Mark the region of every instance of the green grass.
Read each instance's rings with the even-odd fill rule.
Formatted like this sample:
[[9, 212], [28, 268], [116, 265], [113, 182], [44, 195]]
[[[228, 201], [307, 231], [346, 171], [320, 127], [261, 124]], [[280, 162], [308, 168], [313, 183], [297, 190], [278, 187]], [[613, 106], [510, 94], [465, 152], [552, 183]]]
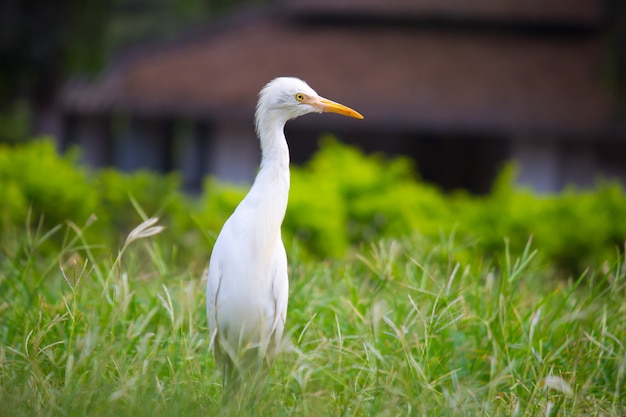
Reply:
[[[0, 260], [0, 416], [362, 416], [435, 416], [442, 415], [559, 416], [582, 415], [622, 416], [626, 414], [626, 279], [623, 262], [602, 266], [570, 281], [557, 280], [530, 246], [519, 258], [511, 255], [492, 261], [469, 257], [473, 249], [455, 244], [452, 237], [432, 242], [418, 236], [368, 243], [345, 260], [303, 264], [296, 253], [291, 254], [291, 286], [288, 318], [289, 346], [255, 388], [222, 402], [221, 378], [208, 351], [208, 336], [204, 303], [204, 283], [199, 279], [205, 259], [192, 266], [178, 265], [176, 253], [164, 235], [149, 236], [155, 228], [136, 233], [118, 253], [83, 239], [79, 226], [68, 225], [52, 230], [2, 236]], [[46, 244], [50, 233], [66, 235], [56, 257], [40, 256], [39, 248]]]

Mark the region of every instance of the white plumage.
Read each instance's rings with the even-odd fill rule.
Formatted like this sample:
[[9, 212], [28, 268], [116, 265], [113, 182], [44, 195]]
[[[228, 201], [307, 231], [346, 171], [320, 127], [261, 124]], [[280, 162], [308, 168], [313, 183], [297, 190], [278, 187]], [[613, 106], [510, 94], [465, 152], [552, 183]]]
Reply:
[[260, 139], [262, 154], [260, 169], [250, 190], [224, 225], [216, 241], [207, 272], [207, 308], [209, 327], [217, 360], [223, 365], [227, 380], [234, 364], [235, 371], [241, 371], [264, 358], [272, 358], [276, 353], [281, 341], [285, 324], [288, 299], [288, 281], [287, 258], [281, 236], [281, 225], [286, 211], [290, 184], [289, 165], [289, 151], [283, 130], [286, 121], [311, 112], [332, 112], [355, 118], [363, 118], [360, 114], [349, 108], [321, 97], [303, 81], [296, 78], [282, 77], [271, 81], [261, 90], [256, 111], [256, 131]]

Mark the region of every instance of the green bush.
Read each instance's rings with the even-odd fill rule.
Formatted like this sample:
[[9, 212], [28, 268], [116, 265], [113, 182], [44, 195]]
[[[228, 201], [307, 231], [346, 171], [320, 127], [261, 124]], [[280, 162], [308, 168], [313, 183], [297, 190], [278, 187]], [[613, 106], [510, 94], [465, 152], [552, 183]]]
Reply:
[[289, 206], [285, 223], [288, 229], [296, 230], [296, 234], [313, 252], [326, 256], [342, 255], [349, 246], [374, 239], [380, 236], [402, 236], [416, 231], [429, 234], [438, 233], [442, 219], [448, 215], [444, 197], [435, 187], [415, 181], [413, 165], [408, 158], [385, 159], [380, 155], [365, 156], [355, 148], [346, 146], [326, 137], [317, 155], [305, 167], [292, 169], [292, 182]]
[[27, 218], [26, 214], [31, 211], [30, 218], [37, 222], [42, 219], [47, 230], [69, 219], [83, 224], [94, 211], [98, 204], [98, 195], [85, 172], [77, 167], [77, 155], [73, 151], [64, 156], [58, 156], [51, 141], [37, 141], [21, 146], [0, 145], [0, 210], [3, 216], [0, 225], [0, 233], [9, 225], [17, 223], [22, 226]]
[[531, 237], [548, 262], [568, 273], [577, 273], [598, 262], [615, 260], [618, 251], [623, 251], [626, 238], [626, 196], [618, 184], [600, 183], [594, 191], [567, 190], [560, 194], [538, 195], [515, 186], [515, 166], [509, 165], [500, 173], [489, 196], [475, 196], [462, 192], [446, 194], [433, 186], [419, 181], [413, 166], [407, 158], [384, 159], [381, 155], [367, 156], [352, 148], [326, 138], [319, 152], [306, 167], [292, 169], [292, 189], [285, 227], [295, 232], [304, 246], [319, 256], [333, 256], [343, 253], [349, 247], [381, 237], [400, 237], [415, 233], [434, 238], [453, 235], [463, 243], [477, 246], [487, 258], [491, 258], [502, 252], [505, 238], [514, 253], [521, 253]]
[[162, 218], [162, 223], [169, 224], [172, 218], [184, 210], [185, 199], [179, 190], [181, 182], [177, 175], [170, 174], [164, 175], [146, 171], [138, 171], [130, 174], [117, 171], [113, 169], [105, 169], [95, 174], [93, 181], [99, 196], [99, 203], [97, 214], [101, 224], [115, 231], [124, 233], [130, 230], [142, 221], [142, 212], [144, 217], [158, 216]]
[[[120, 236], [124, 235], [141, 221], [141, 210], [148, 216], [161, 215], [165, 223], [180, 212], [184, 212], [185, 199], [178, 190], [180, 182], [176, 176], [142, 172], [125, 174], [109, 169], [96, 172], [90, 172], [78, 164], [77, 152], [73, 151], [63, 156], [58, 155], [52, 141], [38, 140], [22, 145], [0, 145], [0, 235], [7, 236], [15, 229], [22, 230], [24, 226], [46, 232], [59, 225], [74, 224], [81, 228], [87, 240], [105, 242], [113, 246], [119, 246]], [[64, 233], [57, 233], [45, 242], [49, 251], [57, 251], [67, 238]]]
[[[514, 186], [515, 172], [512, 165], [502, 171], [489, 195], [473, 196], [463, 192], [445, 194], [435, 187], [418, 180], [414, 167], [408, 158], [385, 159], [382, 155], [366, 155], [355, 149], [326, 137], [317, 155], [305, 166], [292, 168], [290, 201], [283, 228], [284, 240], [290, 251], [297, 249], [308, 259], [344, 256], [349, 249], [381, 237], [400, 237], [416, 234], [432, 239], [455, 237], [460, 247], [470, 245], [486, 259], [498, 256], [505, 247], [505, 238], [513, 253], [521, 253], [530, 237], [547, 262], [568, 273], [579, 273], [590, 265], [617, 259], [618, 251], [623, 251], [626, 238], [626, 196], [618, 184], [602, 183], [593, 191], [567, 190], [560, 194], [538, 195]], [[68, 222], [83, 225], [95, 216], [96, 220], [86, 231], [92, 241], [107, 242], [114, 247], [119, 247], [121, 238], [145, 217], [158, 216], [167, 228], [161, 237], [176, 257], [171, 260], [200, 269], [208, 260], [211, 248], [222, 225], [246, 193], [246, 188], [227, 185], [207, 178], [202, 196], [192, 198], [181, 193], [179, 176], [141, 172], [126, 174], [110, 169], [92, 172], [78, 165], [76, 152], [58, 157], [52, 142], [36, 141], [19, 146], [0, 145], [0, 233], [6, 238], [11, 228], [22, 228], [30, 218], [30, 226], [46, 231]], [[457, 251], [457, 256], [470, 256], [468, 252]], [[63, 237], [60, 233], [56, 243], [61, 245]]]

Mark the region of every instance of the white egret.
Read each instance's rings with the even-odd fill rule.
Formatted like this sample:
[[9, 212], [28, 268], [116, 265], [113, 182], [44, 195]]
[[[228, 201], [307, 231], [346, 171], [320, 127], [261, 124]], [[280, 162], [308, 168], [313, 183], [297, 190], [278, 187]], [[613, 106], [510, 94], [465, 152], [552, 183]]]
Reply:
[[211, 340], [217, 361], [223, 368], [225, 381], [229, 379], [231, 371], [237, 373], [274, 356], [281, 342], [285, 323], [288, 300], [288, 267], [286, 254], [281, 235], [281, 227], [286, 210], [290, 183], [289, 160], [289, 151], [284, 132], [284, 125], [289, 120], [308, 113], [330, 112], [359, 119], [363, 118], [359, 113], [345, 106], [321, 97], [301, 79], [281, 76], [271, 81], [261, 90], [256, 110], [255, 125], [262, 152], [260, 169], [250, 190], [224, 225], [215, 243], [206, 274], [207, 280], [207, 311]]

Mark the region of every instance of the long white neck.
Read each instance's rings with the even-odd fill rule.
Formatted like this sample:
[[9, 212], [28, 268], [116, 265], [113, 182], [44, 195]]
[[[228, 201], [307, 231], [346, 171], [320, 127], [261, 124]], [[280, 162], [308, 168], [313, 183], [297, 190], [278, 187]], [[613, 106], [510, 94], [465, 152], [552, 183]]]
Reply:
[[289, 176], [289, 164], [290, 160], [288, 147], [284, 133], [284, 127], [287, 120], [271, 112], [268, 112], [263, 115], [257, 117], [257, 123], [256, 130], [260, 140], [262, 155], [261, 166], [261, 170], [268, 166], [272, 169], [284, 169]]
[[238, 209], [245, 210], [248, 214], [250, 221], [253, 222], [256, 235], [256, 244], [261, 250], [276, 243], [281, 239], [280, 229], [286, 212], [290, 182], [289, 163], [289, 151], [283, 130], [286, 121], [275, 118], [269, 113], [257, 119], [257, 130], [261, 143], [262, 157], [260, 169], [251, 188]]

